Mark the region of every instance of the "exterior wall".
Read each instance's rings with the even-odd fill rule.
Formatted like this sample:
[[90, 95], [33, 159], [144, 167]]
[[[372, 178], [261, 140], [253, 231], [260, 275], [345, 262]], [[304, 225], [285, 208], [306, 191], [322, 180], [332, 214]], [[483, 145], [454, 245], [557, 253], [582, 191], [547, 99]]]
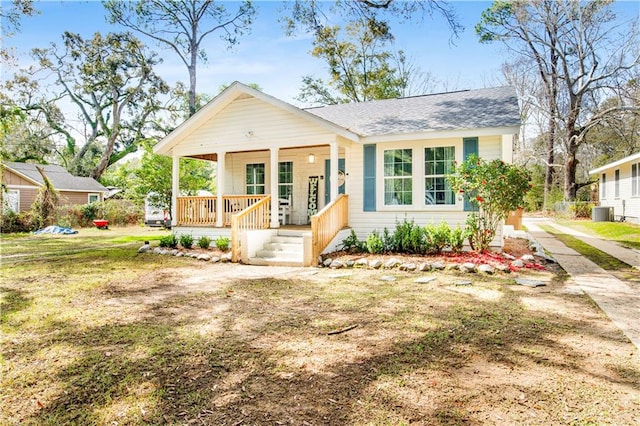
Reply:
[[99, 192], [86, 192], [64, 191], [59, 191], [59, 205], [66, 205], [87, 204], [89, 201], [89, 194], [97, 194], [99, 198], [99, 202], [103, 200], [103, 194]]
[[[599, 202], [600, 206], [613, 207], [615, 219], [619, 220], [624, 216], [625, 220], [634, 223], [640, 223], [640, 195], [632, 196], [631, 169], [633, 163], [640, 165], [640, 159], [636, 159], [605, 170], [599, 173], [597, 177], [600, 183], [599, 192]], [[616, 198], [615, 191], [615, 170], [619, 170], [620, 175], [619, 184], [619, 194]], [[606, 173], [606, 184], [602, 185], [602, 175]]]
[[295, 116], [281, 109], [255, 98], [248, 98], [234, 101], [199, 128], [189, 135], [177, 146], [173, 150], [173, 154], [178, 156], [201, 154], [208, 154], [221, 151], [232, 152], [263, 150], [272, 147], [295, 146], [311, 146], [325, 144], [335, 141], [336, 137], [334, 133], [329, 132], [319, 126]]
[[172, 233], [178, 237], [183, 234], [192, 235], [195, 243], [200, 237], [205, 236], [209, 238], [214, 242], [218, 237], [224, 237], [231, 238], [231, 228], [200, 227], [172, 227]]
[[[420, 225], [435, 224], [445, 221], [453, 227], [459, 226], [464, 228], [467, 214], [463, 209], [463, 200], [456, 198], [456, 205], [443, 205], [433, 206], [424, 204], [424, 147], [455, 146], [455, 158], [458, 163], [463, 162], [462, 138], [444, 138], [407, 142], [381, 143], [376, 144], [376, 211], [364, 211], [364, 187], [363, 183], [364, 169], [364, 151], [362, 145], [353, 145], [347, 149], [347, 168], [350, 173], [346, 182], [347, 186], [346, 191], [349, 196], [349, 224], [355, 231], [359, 238], [364, 238], [374, 230], [381, 232], [385, 226], [391, 231], [395, 228], [396, 223], [405, 219], [414, 220]], [[412, 165], [413, 175], [413, 196], [414, 204], [410, 206], [384, 206], [383, 171], [383, 151], [389, 149], [403, 149], [412, 147], [413, 151]], [[505, 152], [502, 135], [482, 136], [478, 139], [479, 155], [488, 160], [499, 158]], [[493, 245], [502, 245], [502, 229], [500, 228]]]
[[[330, 158], [329, 145], [298, 149], [283, 149], [278, 151], [278, 162], [293, 162], [293, 188], [291, 224], [302, 225], [309, 223], [308, 213], [307, 209], [309, 177], [314, 176], [320, 177], [318, 188], [318, 210], [325, 206], [325, 160]], [[225, 160], [226, 172], [224, 193], [239, 195], [246, 193], [246, 165], [254, 163], [265, 163], [265, 193], [270, 193], [270, 181], [272, 172], [270, 168], [270, 151], [253, 151], [251, 152], [229, 154]], [[314, 154], [315, 161], [312, 165], [308, 161], [309, 154]], [[340, 158], [345, 158], [345, 150], [340, 149]]]

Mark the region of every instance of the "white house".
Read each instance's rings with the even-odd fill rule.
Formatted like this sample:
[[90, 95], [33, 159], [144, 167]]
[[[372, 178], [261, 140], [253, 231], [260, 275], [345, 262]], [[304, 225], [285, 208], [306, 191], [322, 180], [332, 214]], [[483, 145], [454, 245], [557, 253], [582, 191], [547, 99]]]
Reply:
[[[353, 229], [361, 239], [373, 230], [394, 229], [397, 222], [408, 219], [420, 224], [447, 222], [463, 227], [466, 217], [465, 204], [448, 186], [446, 178], [455, 161], [462, 162], [466, 156], [475, 153], [488, 160], [498, 158], [511, 163], [514, 139], [520, 129], [520, 114], [515, 90], [511, 86], [301, 109], [240, 83], [235, 82], [156, 145], [154, 152], [173, 157], [173, 229], [176, 234], [191, 233], [194, 237], [230, 235], [235, 258], [250, 263], [268, 264], [269, 260], [280, 263], [314, 264], [321, 252], [344, 238], [344, 230]], [[217, 195], [210, 197], [179, 197], [179, 160], [182, 156], [217, 162]], [[502, 244], [500, 234], [495, 243]]]
[[614, 216], [616, 220], [623, 220], [635, 223], [640, 223], [640, 152], [610, 163], [590, 171], [589, 175], [596, 175], [599, 181], [599, 203], [601, 207], [614, 207]]

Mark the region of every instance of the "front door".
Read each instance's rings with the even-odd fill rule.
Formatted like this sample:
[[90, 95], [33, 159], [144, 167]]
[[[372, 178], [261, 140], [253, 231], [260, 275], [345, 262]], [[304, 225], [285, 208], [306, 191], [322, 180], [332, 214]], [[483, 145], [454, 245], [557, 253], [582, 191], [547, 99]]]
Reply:
[[[338, 177], [338, 185], [339, 183], [338, 192], [340, 195], [345, 193], [345, 158], [339, 158], [338, 163], [339, 176]], [[325, 183], [324, 187], [325, 191], [325, 207], [330, 201], [330, 176], [330, 172], [331, 168], [329, 158], [325, 162]]]

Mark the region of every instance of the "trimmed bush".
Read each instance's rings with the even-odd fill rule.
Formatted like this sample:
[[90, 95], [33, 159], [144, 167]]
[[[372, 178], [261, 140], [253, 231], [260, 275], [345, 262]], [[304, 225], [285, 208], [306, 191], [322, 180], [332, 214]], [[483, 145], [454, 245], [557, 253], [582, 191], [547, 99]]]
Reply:
[[198, 242], [198, 246], [203, 249], [207, 249], [210, 248], [211, 240], [210, 238], [206, 236], [203, 236], [199, 238]]
[[375, 231], [366, 238], [365, 244], [367, 251], [372, 254], [379, 254], [384, 252], [384, 243], [376, 231]]
[[179, 243], [182, 247], [186, 249], [190, 249], [193, 245], [194, 240], [192, 235], [188, 234], [181, 234], [179, 238]]
[[397, 223], [393, 237], [394, 243], [394, 252], [401, 253], [422, 254], [426, 252], [427, 246], [424, 228], [416, 225], [414, 220], [409, 221], [405, 218], [404, 222]]
[[165, 247], [176, 248], [178, 244], [178, 240], [176, 236], [173, 234], [169, 234], [171, 235], [167, 235], [160, 238], [159, 245], [161, 247]]
[[352, 228], [350, 235], [342, 241], [341, 245], [341, 249], [348, 252], [353, 253], [362, 253], [366, 251], [366, 244], [360, 241], [357, 236], [354, 230]]
[[216, 242], [216, 247], [223, 251], [227, 251], [229, 249], [230, 241], [228, 237], [223, 237], [221, 236], [216, 239], [215, 244]]
[[427, 241], [428, 251], [433, 251], [437, 253], [441, 253], [444, 248], [450, 244], [450, 238], [451, 230], [448, 224], [444, 221], [437, 225], [425, 225], [425, 236]]
[[449, 241], [449, 245], [454, 253], [460, 253], [464, 245], [464, 242], [467, 237], [466, 232], [459, 227], [455, 227], [457, 228], [450, 230]]

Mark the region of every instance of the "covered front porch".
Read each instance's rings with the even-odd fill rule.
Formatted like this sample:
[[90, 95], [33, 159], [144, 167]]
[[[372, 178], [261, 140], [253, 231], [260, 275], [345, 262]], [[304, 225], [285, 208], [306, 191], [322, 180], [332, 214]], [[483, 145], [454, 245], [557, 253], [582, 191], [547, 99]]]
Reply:
[[251, 257], [243, 254], [242, 235], [250, 230], [252, 238], [258, 238], [255, 231], [294, 227], [311, 235], [303, 264], [316, 264], [319, 255], [341, 229], [348, 226], [348, 198], [345, 193], [347, 188], [345, 165], [346, 150], [335, 143], [324, 145], [235, 152], [220, 152], [209, 154], [185, 155], [185, 157], [216, 162], [215, 184], [216, 194], [209, 196], [179, 196], [180, 157], [173, 156], [173, 187], [172, 222], [177, 234], [187, 230], [195, 237], [217, 235], [230, 236], [233, 261], [245, 260]]

